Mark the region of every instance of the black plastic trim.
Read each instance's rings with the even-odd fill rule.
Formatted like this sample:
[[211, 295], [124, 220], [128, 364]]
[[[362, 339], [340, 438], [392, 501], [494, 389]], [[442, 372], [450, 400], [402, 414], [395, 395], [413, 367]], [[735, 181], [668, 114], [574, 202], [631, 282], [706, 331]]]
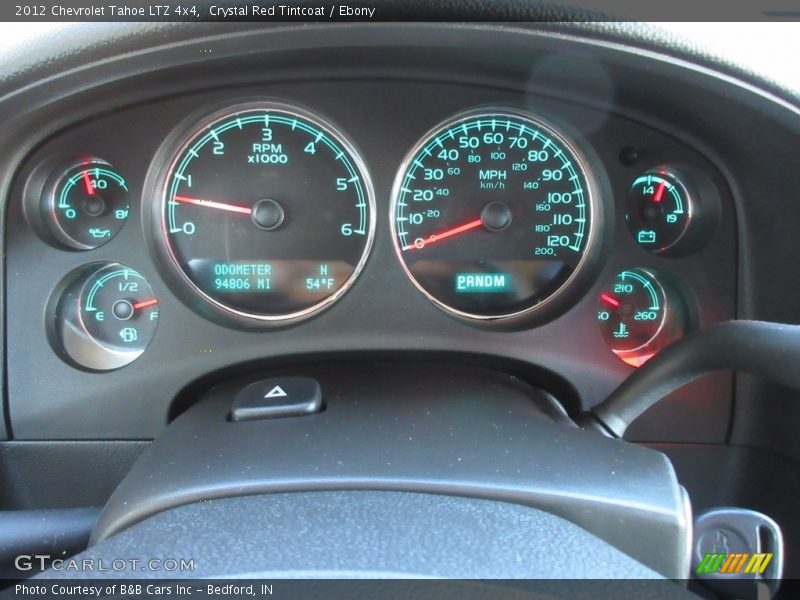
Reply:
[[[178, 506], [207, 499], [272, 492], [336, 490], [414, 491], [499, 500], [533, 506], [566, 518], [669, 577], [684, 577], [686, 536], [690, 535], [683, 496], [669, 461], [662, 455], [642, 447], [592, 434], [552, 420], [536, 406], [550, 401], [542, 393], [511, 377], [474, 368], [414, 365], [367, 365], [348, 371], [336, 366], [309, 368], [305, 372], [319, 381], [327, 410], [300, 418], [231, 423], [227, 419], [233, 397], [252, 377], [220, 385], [174, 421], [146, 451], [110, 499], [92, 538], [94, 544], [156, 513]], [[661, 541], [656, 551], [649, 542], [655, 538]]]

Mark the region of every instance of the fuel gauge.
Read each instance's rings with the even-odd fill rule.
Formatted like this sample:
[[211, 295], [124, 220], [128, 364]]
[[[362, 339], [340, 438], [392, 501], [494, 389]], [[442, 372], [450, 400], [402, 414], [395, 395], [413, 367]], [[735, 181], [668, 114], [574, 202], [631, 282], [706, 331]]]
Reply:
[[131, 363], [145, 351], [155, 333], [158, 317], [158, 301], [150, 285], [141, 274], [129, 267], [118, 263], [95, 263], [82, 269], [70, 279], [59, 298], [55, 314], [56, 331], [60, 348], [74, 362], [83, 367], [101, 371], [115, 369]]
[[597, 317], [604, 339], [613, 352], [622, 360], [632, 366], [637, 367], [643, 364], [657, 352], [683, 335], [686, 327], [686, 315], [681, 302], [672, 288], [649, 271], [641, 268], [635, 268], [620, 272], [609, 287], [601, 292]]

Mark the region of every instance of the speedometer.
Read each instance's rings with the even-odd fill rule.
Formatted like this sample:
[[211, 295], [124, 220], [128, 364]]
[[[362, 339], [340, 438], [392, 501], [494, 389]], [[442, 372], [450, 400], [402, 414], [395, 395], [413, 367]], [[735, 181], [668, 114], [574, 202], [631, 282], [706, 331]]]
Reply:
[[540, 118], [521, 111], [498, 109], [465, 112], [433, 128], [408, 154], [395, 181], [392, 203], [392, 221], [396, 250], [412, 282], [436, 305], [458, 316], [480, 320], [523, 318], [553, 305], [596, 255], [601, 212], [596, 177], [576, 143]]
[[187, 133], [177, 139], [167, 168], [155, 186], [161, 198], [154, 208], [156, 239], [179, 283], [190, 291], [189, 297], [206, 300], [204, 307], [245, 324], [300, 319], [332, 303], [350, 286], [364, 265], [374, 234], [374, 198], [369, 176], [356, 150], [335, 127], [307, 111], [275, 102], [255, 102], [224, 109], [191, 126]]

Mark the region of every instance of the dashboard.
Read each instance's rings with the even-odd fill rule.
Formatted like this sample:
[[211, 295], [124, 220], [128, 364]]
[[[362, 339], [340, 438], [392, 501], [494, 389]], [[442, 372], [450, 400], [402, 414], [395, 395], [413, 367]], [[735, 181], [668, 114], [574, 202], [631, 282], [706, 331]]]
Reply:
[[[16, 438], [150, 438], [167, 425], [172, 399], [197, 379], [242, 363], [277, 364], [311, 352], [353, 360], [358, 352], [394, 355], [424, 350], [435, 361], [449, 354], [474, 354], [481, 360], [513, 359], [515, 369], [536, 371], [588, 407], [603, 398], [633, 370], [663, 346], [695, 328], [731, 318], [735, 312], [736, 216], [728, 183], [714, 162], [673, 128], [659, 127], [613, 106], [596, 106], [536, 90], [537, 71], [559, 69], [556, 58], [546, 57], [533, 66], [526, 87], [477, 85], [465, 80], [435, 81], [425, 73], [363, 77], [339, 73], [333, 81], [295, 71], [295, 81], [232, 85], [148, 100], [89, 118], [54, 133], [27, 157], [15, 180], [7, 223], [9, 341], [27, 338], [27, 352], [9, 354], [9, 407]], [[720, 441], [725, 434], [731, 399], [731, 379], [724, 375], [686, 390], [670, 402], [668, 412], [641, 421], [641, 436], [656, 441]], [[41, 371], [59, 383], [56, 401], [40, 384]]]
[[[639, 24], [559, 23], [118, 24], [79, 25], [0, 56], [0, 181], [3, 224], [4, 418], [0, 425], [0, 509], [106, 507], [89, 515], [93, 545], [121, 539], [149, 517], [204, 500], [282, 492], [333, 492], [307, 500], [357, 508], [360, 492], [410, 492], [517, 503], [569, 520], [668, 578], [685, 578], [693, 511], [722, 506], [751, 507], [775, 518], [788, 541], [800, 535], [797, 511], [800, 406], [796, 392], [740, 372], [717, 371], [671, 392], [624, 429], [626, 443], [600, 436], [581, 419], [676, 342], [732, 320], [800, 323], [794, 280], [797, 268], [799, 95]], [[290, 382], [313, 377], [311, 408], [290, 418], [250, 419], [240, 396], [268, 376], [267, 398], [281, 397]], [[800, 562], [787, 543], [787, 574], [796, 578]]]

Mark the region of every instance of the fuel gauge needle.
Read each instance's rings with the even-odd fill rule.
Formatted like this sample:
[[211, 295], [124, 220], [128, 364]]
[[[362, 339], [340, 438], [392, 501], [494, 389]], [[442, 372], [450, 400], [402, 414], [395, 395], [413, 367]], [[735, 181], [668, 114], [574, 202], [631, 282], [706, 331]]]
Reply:
[[418, 240], [402, 248], [403, 251], [417, 249], [421, 249], [429, 245], [457, 235], [470, 231], [483, 225], [483, 221], [479, 218], [462, 225], [454, 227], [438, 233], [432, 234], [426, 238]]
[[154, 298], [152, 299], [146, 300], [133, 304], [133, 309], [138, 310], [152, 306], [158, 304], [158, 299]]
[[251, 215], [252, 211], [250, 207], [235, 204], [187, 197], [177, 195], [172, 197], [174, 201], [187, 204], [191, 204], [224, 211], [233, 212], [239, 214]]

